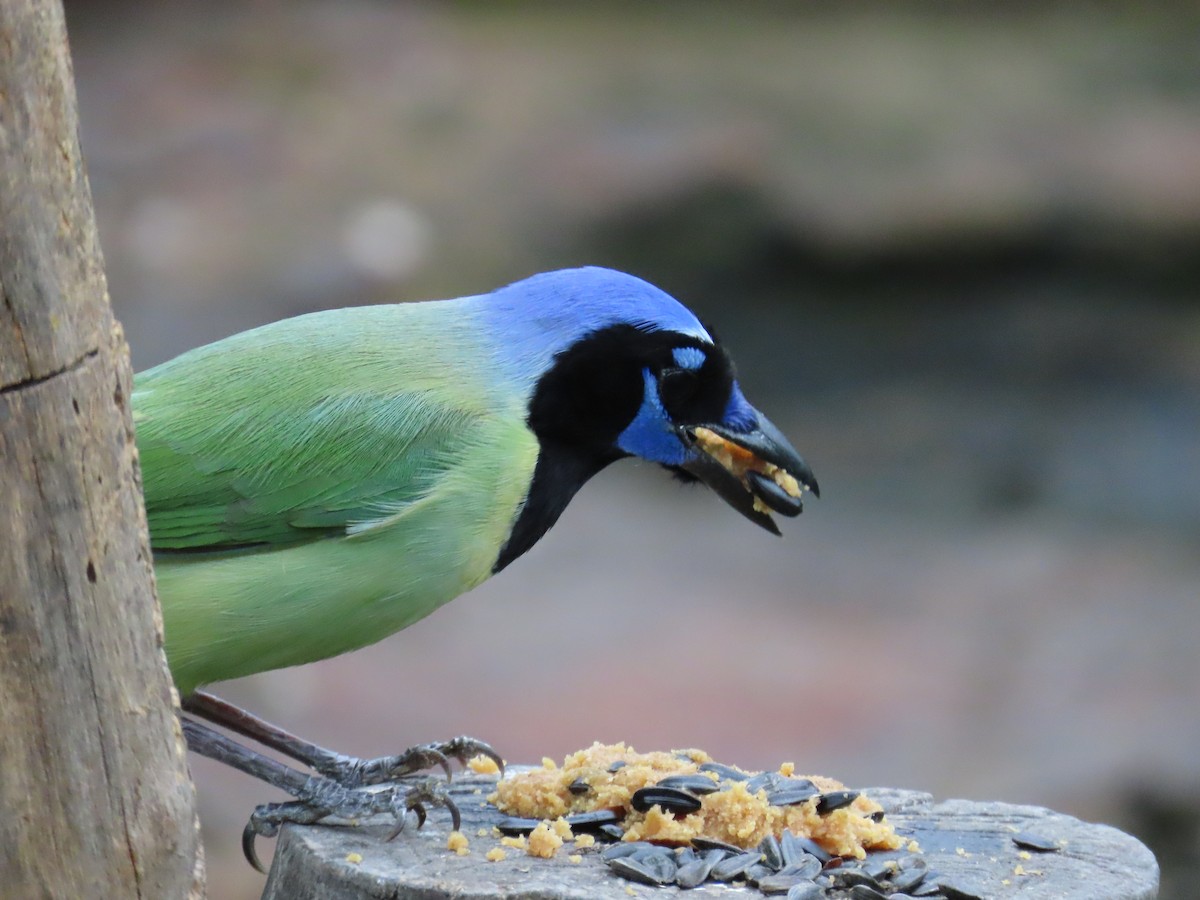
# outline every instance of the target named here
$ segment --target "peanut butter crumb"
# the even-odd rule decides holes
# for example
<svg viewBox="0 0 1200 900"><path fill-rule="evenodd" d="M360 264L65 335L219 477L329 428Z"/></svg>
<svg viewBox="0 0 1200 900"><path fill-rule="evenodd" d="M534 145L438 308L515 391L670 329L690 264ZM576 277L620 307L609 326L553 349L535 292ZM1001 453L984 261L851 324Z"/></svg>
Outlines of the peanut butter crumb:
<svg viewBox="0 0 1200 900"><path fill-rule="evenodd" d="M553 829L548 821L544 820L529 834L526 851L529 855L544 858L552 858L563 844L563 839Z"/></svg>
<svg viewBox="0 0 1200 900"><path fill-rule="evenodd" d="M470 759L467 764L468 768L477 774L498 774L500 769L495 760L488 756L481 754Z"/></svg>

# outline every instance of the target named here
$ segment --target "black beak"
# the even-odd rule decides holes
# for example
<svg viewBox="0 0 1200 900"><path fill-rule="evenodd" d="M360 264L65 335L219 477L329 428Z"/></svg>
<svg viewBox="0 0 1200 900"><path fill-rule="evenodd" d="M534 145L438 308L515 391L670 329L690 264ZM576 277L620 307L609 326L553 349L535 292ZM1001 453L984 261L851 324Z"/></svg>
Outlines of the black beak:
<svg viewBox="0 0 1200 900"><path fill-rule="evenodd" d="M803 511L802 496L806 488L819 498L819 486L809 466L778 429L760 413L757 427L746 433L735 432L723 425L682 426L681 430L685 443L694 450L694 458L682 464L681 468L700 479L731 506L751 521L776 535L781 533L769 513L773 511L792 518Z"/></svg>

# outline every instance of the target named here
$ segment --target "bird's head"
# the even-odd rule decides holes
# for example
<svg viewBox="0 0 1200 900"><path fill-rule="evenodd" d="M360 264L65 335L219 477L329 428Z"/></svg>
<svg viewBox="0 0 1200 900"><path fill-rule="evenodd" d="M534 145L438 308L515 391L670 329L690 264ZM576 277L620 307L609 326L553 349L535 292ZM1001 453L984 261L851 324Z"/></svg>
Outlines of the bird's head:
<svg viewBox="0 0 1200 900"><path fill-rule="evenodd" d="M801 512L803 491L819 492L810 468L779 430L743 397L730 356L693 314L672 297L641 279L608 269L592 267L544 273L494 293L494 308L507 324L506 338L531 383L528 423L541 445L538 467L523 518L543 518L533 540L543 534L582 483L612 461L629 455L658 463L685 480L700 480L753 522L778 535L771 511L793 517Z"/></svg>

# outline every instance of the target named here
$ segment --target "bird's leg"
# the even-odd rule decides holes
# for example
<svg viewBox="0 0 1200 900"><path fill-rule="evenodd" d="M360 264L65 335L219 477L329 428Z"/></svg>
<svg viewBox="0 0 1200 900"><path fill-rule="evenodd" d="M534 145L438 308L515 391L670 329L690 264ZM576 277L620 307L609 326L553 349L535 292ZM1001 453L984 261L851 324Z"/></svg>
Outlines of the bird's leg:
<svg viewBox="0 0 1200 900"><path fill-rule="evenodd" d="M431 779L390 786L375 790L348 788L327 777L306 775L240 744L231 738L197 721L181 717L181 724L190 750L231 766L291 794L297 800L260 805L253 812L243 832L243 851L247 860L259 871L265 871L254 848L256 836L275 837L283 823L311 824L329 817L352 821L378 814L389 814L395 823L384 840L391 840L403 830L409 810L417 814L419 828L426 822L426 805L443 805L451 814L453 829L458 830L461 825L460 811L438 782Z"/></svg>
<svg viewBox="0 0 1200 900"><path fill-rule="evenodd" d="M503 760L490 745L463 735L445 742L417 745L396 755L365 759L340 754L304 740L257 717L235 705L202 691L195 691L181 702L185 711L227 728L301 762L347 788L379 784L393 781L439 765L449 781L451 774L449 759L457 759L462 765L474 756L481 754L493 759L503 772Z"/></svg>

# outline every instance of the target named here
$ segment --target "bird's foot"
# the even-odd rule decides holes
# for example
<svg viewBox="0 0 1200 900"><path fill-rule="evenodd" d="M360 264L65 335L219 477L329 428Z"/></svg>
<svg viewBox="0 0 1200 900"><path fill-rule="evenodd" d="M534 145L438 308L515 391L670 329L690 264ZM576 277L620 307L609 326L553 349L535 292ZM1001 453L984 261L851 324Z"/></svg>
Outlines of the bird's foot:
<svg viewBox="0 0 1200 900"><path fill-rule="evenodd" d="M443 806L450 813L453 829L457 831L461 825L461 817L457 806L446 791L444 783L432 778L393 784L380 788L348 788L330 779L315 777L309 780L293 801L260 805L255 809L243 831L242 846L246 860L260 872L266 872L255 850L255 837L275 837L284 824L313 824L328 818L335 818L357 824L359 820L381 814L391 816L394 825L385 838L389 842L404 830L410 812L416 815L418 829L425 824L428 806Z"/></svg>
<svg viewBox="0 0 1200 900"><path fill-rule="evenodd" d="M471 758L481 755L493 760L503 773L504 765L502 758L489 744L466 736L460 736L444 742L435 742L414 746L397 755L366 759L338 755L314 767L323 775L346 788L354 788L393 782L425 770L440 767L449 781L452 776L450 760L454 759L464 766Z"/></svg>

